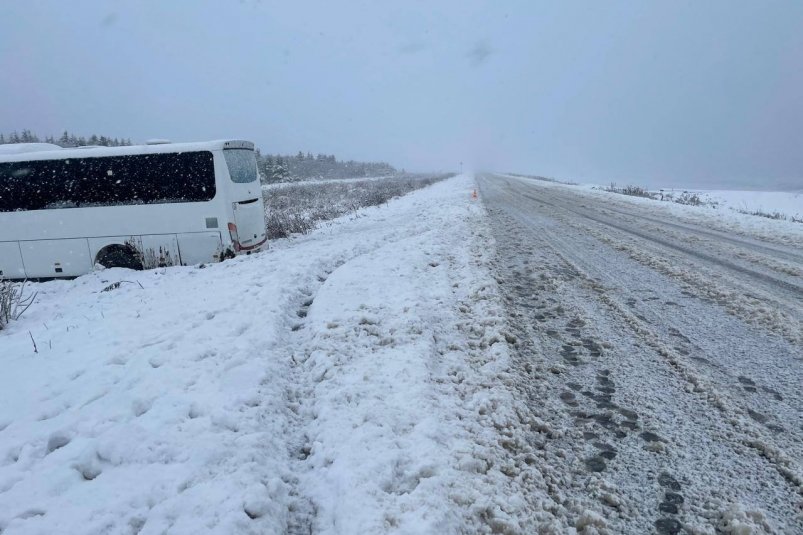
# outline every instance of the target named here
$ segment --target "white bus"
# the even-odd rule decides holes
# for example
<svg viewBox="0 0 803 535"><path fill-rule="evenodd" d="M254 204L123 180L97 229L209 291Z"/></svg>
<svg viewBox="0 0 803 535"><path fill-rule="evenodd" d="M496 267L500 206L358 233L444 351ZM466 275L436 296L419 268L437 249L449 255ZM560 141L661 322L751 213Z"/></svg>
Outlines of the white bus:
<svg viewBox="0 0 803 535"><path fill-rule="evenodd" d="M0 155L0 277L10 279L75 277L91 271L95 265L141 269L171 265L189 265L222 260L240 253L249 253L259 250L267 240L262 193L255 162L254 145L248 141L222 140L196 143L164 143L139 146L38 150L34 152Z"/></svg>

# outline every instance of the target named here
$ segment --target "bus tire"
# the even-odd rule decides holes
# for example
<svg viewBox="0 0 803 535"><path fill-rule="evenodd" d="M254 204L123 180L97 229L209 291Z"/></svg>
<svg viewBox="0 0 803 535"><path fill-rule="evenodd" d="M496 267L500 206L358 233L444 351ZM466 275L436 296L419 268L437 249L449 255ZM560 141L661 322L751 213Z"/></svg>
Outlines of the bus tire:
<svg viewBox="0 0 803 535"><path fill-rule="evenodd" d="M132 247L128 245L114 244L105 247L99 252L96 258L96 263L108 268L116 267L137 270L143 270L144 268L141 260L136 250Z"/></svg>

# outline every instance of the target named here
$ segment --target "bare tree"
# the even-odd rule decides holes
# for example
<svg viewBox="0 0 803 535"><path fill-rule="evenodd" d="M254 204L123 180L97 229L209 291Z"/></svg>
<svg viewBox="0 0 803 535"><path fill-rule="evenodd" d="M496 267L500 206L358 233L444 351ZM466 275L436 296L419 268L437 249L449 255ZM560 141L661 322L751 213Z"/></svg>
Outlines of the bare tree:
<svg viewBox="0 0 803 535"><path fill-rule="evenodd" d="M26 294L26 282L18 283L6 280L0 279L0 330L3 330L11 320L18 320L34 302L38 293Z"/></svg>

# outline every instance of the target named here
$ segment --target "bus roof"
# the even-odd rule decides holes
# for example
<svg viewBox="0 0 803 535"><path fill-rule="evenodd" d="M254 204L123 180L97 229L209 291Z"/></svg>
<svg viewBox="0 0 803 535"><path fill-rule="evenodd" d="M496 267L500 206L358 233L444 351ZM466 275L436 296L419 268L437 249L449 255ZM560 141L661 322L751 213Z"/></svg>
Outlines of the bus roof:
<svg viewBox="0 0 803 535"><path fill-rule="evenodd" d="M52 149L48 147L39 147L34 150L26 150L22 152L11 150L0 150L0 162L16 162L34 160L48 160L132 155L173 153L228 149L241 149L254 150L254 145L251 141L237 140L214 140L213 141L182 143L167 143L148 145L137 145L114 147L92 147L60 148L54 144ZM1 148L9 145L0 145Z"/></svg>

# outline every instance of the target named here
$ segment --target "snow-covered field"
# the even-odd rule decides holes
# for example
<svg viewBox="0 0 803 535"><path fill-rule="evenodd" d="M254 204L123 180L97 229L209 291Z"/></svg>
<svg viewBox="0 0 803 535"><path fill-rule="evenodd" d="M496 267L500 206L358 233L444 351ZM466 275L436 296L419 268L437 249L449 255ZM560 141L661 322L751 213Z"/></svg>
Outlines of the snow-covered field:
<svg viewBox="0 0 803 535"><path fill-rule="evenodd" d="M305 237L277 242L267 252L205 267L180 267L141 272L111 269L72 280L41 283L36 305L0 336L0 531L3 535L38 533L428 533L489 532L493 528L516 525L522 497L506 480L500 434L512 428L514 402L500 381L509 366L503 316L487 266L492 253L480 203L471 200L472 180L464 175L339 220Z"/></svg>
<svg viewBox="0 0 803 535"><path fill-rule="evenodd" d="M803 224L803 191L791 192L765 191L730 191L714 190L703 192L711 200L728 209L750 214L757 213L776 217L776 213L783 218L791 220L799 224Z"/></svg>
<svg viewBox="0 0 803 535"><path fill-rule="evenodd" d="M315 185L337 183L348 183L368 181L378 181L397 178L397 175L387 175L383 176L359 177L336 179L320 179L279 182L262 185L263 190L268 191L276 189L280 189L292 186L305 185Z"/></svg>
<svg viewBox="0 0 803 535"><path fill-rule="evenodd" d="M715 204L718 208L738 211L744 213L751 213L758 212L766 214L780 214L790 219L794 218L803 221L803 190L794 192L778 191L719 190L669 190L662 190L678 195L686 192L698 194L703 202L707 204Z"/></svg>

